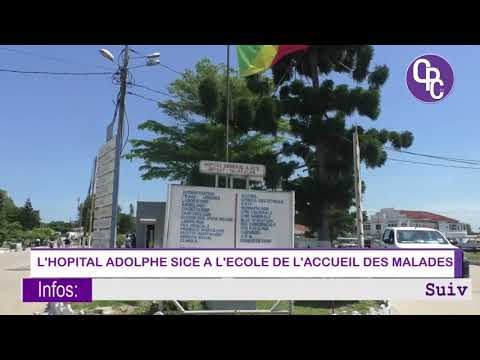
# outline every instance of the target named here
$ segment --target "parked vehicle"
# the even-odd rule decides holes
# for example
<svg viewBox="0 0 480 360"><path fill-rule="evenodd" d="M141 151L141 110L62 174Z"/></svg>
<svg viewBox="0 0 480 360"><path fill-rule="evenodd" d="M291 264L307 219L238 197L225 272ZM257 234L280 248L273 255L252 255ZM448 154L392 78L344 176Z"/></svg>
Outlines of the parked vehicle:
<svg viewBox="0 0 480 360"><path fill-rule="evenodd" d="M409 227L387 227L384 231L380 239L375 242L373 247L377 248L408 249L436 248L455 249L461 249L454 245L439 231L431 228ZM463 277L469 277L469 262L464 258L463 265Z"/></svg>

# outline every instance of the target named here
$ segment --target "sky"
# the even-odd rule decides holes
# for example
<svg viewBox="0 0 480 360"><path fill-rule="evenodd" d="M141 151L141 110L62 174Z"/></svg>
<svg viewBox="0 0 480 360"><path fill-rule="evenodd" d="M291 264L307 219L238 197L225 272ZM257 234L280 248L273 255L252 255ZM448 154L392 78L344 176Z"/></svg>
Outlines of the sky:
<svg viewBox="0 0 480 360"><path fill-rule="evenodd" d="M34 208L39 209L43 221L76 219L77 198L85 198L89 184L94 158L105 139L105 128L112 120L114 109L113 100L118 92L109 75L73 76L34 75L0 72L0 188L6 190L18 206L22 206L27 197L31 198ZM402 131L410 130L416 138L409 151L467 159L480 159L477 140L480 129L478 103L478 83L480 68L471 64L480 61L480 46L375 46L373 65L387 64L391 75L382 90L381 114L376 121L356 116L350 119L349 123L356 121L364 127ZM385 167L374 169L362 168L362 177L367 186L363 205L369 214L387 207L399 209L432 211L471 224L474 231L480 227L480 193L478 189L480 170L435 167L387 161ZM99 55L98 49L105 48L117 56L122 48L118 45L30 46L0 45L0 69L60 72L109 72L115 70L115 65ZM405 84L406 69L411 61L420 55L433 53L443 56L453 67L455 82L453 90L448 97L439 103L427 104L417 101L410 93ZM226 62L226 51L223 45L140 45L132 47L141 53L161 52L161 62L180 72L195 65L201 58L208 57L215 63ZM166 200L167 182L162 180L141 181L139 168L141 161L122 160L119 202L123 210L136 201L162 201ZM130 125L130 138L140 139L149 137L148 133L136 129L140 123L151 119L163 122L170 121L153 102L128 95L126 108ZM136 83L162 91L180 75L171 70L157 66L132 69ZM152 99L164 100L165 96L141 88L132 88L131 91ZM440 161L402 154L392 154L396 158L434 163ZM232 68L237 66L235 52L232 50ZM347 78L333 77L334 81L349 82ZM133 61L133 66L143 63L138 59Z"/></svg>

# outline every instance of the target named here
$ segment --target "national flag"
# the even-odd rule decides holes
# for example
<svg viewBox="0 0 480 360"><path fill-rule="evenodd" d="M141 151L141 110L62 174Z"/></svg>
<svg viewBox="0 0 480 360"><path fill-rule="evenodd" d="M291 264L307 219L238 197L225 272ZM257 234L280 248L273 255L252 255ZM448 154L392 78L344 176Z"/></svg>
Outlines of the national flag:
<svg viewBox="0 0 480 360"><path fill-rule="evenodd" d="M249 76L266 71L287 55L297 52L306 50L311 45L237 45L237 54L240 71L240 76Z"/></svg>

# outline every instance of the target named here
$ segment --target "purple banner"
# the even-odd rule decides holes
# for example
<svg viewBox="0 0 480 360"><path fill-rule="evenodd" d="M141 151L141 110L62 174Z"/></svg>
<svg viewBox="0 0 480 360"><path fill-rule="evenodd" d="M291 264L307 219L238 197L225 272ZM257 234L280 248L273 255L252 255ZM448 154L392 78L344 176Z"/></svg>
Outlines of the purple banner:
<svg viewBox="0 0 480 360"><path fill-rule="evenodd" d="M463 259L464 253L463 255L463 250L459 249L456 249L454 253L454 277L457 278L462 278L463 276Z"/></svg>
<svg viewBox="0 0 480 360"><path fill-rule="evenodd" d="M41 278L30 278L26 279L23 279L23 302L92 302L92 279L81 278L77 279Z"/></svg>

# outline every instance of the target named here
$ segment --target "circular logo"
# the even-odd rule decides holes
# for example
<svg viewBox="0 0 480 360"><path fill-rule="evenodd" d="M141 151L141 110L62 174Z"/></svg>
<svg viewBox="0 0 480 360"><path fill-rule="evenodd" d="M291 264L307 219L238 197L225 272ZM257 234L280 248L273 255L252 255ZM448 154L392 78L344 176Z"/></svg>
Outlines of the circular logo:
<svg viewBox="0 0 480 360"><path fill-rule="evenodd" d="M412 94L420 101L430 103L434 103L442 100L447 97L453 88L454 80L453 70L450 64L443 58L437 55L427 54L417 58L409 65L406 76L406 80L407 86Z"/></svg>

